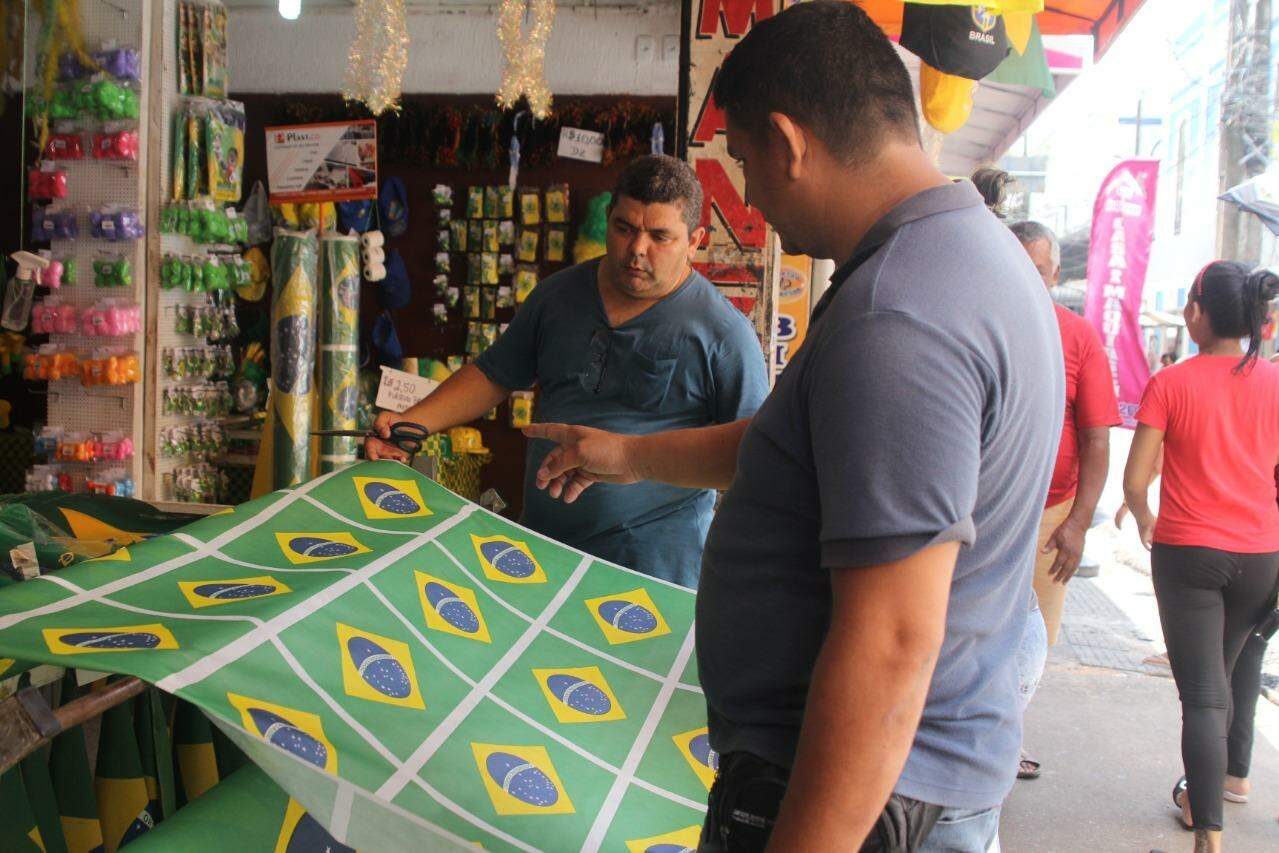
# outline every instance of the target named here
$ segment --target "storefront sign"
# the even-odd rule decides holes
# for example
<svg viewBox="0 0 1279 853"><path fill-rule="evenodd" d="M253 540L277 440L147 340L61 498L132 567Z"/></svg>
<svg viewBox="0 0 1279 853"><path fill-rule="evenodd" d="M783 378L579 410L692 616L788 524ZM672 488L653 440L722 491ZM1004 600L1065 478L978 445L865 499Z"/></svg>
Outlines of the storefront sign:
<svg viewBox="0 0 1279 853"><path fill-rule="evenodd" d="M378 183L377 168L377 133L375 120L270 127L266 128L266 144L269 198L271 203L341 201L357 199L376 199Z"/></svg>
<svg viewBox="0 0 1279 853"><path fill-rule="evenodd" d="M806 256L782 255L779 263L777 305L775 315L775 328L772 364L774 375L779 375L798 351L806 336L809 322L812 285L813 260Z"/></svg>
<svg viewBox="0 0 1279 853"><path fill-rule="evenodd" d="M1104 181L1095 202L1087 269L1086 316L1099 331L1110 364L1124 427L1135 428L1135 415L1150 374L1140 322L1141 304L1153 233L1159 161L1154 160L1127 160L1115 167Z"/></svg>
<svg viewBox="0 0 1279 853"><path fill-rule="evenodd" d="M772 246L773 237L760 212L746 204L744 180L739 165L727 154L725 117L711 98L716 76L723 59L753 25L781 11L791 0L698 0L687 5L685 56L688 72L682 95L680 125L687 151L686 155L706 193L700 223L709 230L694 265L751 319L765 351L776 355L773 341L776 276Z"/></svg>
<svg viewBox="0 0 1279 853"><path fill-rule="evenodd" d="M427 378L388 367L381 366L381 378L375 403L378 408L399 413L404 411L422 400L437 388L440 383Z"/></svg>
<svg viewBox="0 0 1279 853"><path fill-rule="evenodd" d="M604 134L570 127L563 127L560 133L558 151L558 157L574 159L596 163L602 163L605 139Z"/></svg>

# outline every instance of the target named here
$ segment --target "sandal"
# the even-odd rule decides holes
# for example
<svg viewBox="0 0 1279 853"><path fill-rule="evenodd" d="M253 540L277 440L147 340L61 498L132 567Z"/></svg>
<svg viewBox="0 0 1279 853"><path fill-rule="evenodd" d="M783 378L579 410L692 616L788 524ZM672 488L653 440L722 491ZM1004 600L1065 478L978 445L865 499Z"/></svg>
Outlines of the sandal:
<svg viewBox="0 0 1279 853"><path fill-rule="evenodd" d="M1185 829L1189 831L1193 831L1194 827L1193 823L1186 823L1184 815L1183 802L1188 790L1188 785L1186 777L1182 776L1175 785L1172 792L1172 797L1174 804L1178 809L1178 819Z"/></svg>
<svg viewBox="0 0 1279 853"><path fill-rule="evenodd" d="M1041 773L1041 763L1033 759L1023 750L1020 754L1019 767L1017 775L1017 779L1036 779L1040 777Z"/></svg>

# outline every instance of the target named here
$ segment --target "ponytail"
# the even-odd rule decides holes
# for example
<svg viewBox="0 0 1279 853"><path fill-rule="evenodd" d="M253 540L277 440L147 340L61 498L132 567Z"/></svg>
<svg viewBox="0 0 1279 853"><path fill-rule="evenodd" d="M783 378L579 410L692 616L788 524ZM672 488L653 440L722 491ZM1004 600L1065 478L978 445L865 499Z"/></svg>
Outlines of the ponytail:
<svg viewBox="0 0 1279 853"><path fill-rule="evenodd" d="M1245 320L1249 336L1249 346L1243 360L1235 367L1234 372L1240 373L1259 357L1262 331L1268 316L1270 303L1279 295L1279 276L1264 268L1251 272L1244 281L1242 292L1242 300Z"/></svg>

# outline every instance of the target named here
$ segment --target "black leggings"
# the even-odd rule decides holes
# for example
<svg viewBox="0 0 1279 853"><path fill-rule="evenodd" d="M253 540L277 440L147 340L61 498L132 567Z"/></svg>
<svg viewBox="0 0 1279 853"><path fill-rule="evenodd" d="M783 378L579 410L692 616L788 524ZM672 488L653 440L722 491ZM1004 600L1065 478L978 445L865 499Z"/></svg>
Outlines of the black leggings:
<svg viewBox="0 0 1279 853"><path fill-rule="evenodd" d="M1262 666L1268 643L1254 635L1250 635L1234 667L1231 678L1233 702L1233 713L1228 738L1228 758L1227 773L1238 778L1245 778L1249 776L1254 737L1255 711L1261 691Z"/></svg>
<svg viewBox="0 0 1279 853"><path fill-rule="evenodd" d="M1208 548L1156 544L1152 550L1152 576L1171 667L1183 708L1182 754L1195 828L1221 830L1223 792L1228 760L1227 740L1232 702L1230 675L1252 629L1274 597L1279 576L1279 554L1239 554Z"/></svg>

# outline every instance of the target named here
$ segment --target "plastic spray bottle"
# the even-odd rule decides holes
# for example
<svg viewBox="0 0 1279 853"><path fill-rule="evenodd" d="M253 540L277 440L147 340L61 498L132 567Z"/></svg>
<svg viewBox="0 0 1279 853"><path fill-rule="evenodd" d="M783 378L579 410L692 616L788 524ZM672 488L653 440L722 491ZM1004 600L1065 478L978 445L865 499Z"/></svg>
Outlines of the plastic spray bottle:
<svg viewBox="0 0 1279 853"><path fill-rule="evenodd" d="M22 331L28 324L33 304L34 291L39 273L49 267L50 259L25 251L19 251L12 254L11 258L17 263L17 271L9 281L5 294L2 313L0 313L0 326L13 331Z"/></svg>

